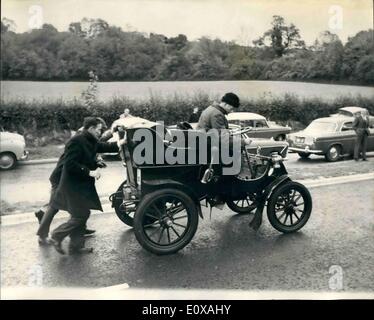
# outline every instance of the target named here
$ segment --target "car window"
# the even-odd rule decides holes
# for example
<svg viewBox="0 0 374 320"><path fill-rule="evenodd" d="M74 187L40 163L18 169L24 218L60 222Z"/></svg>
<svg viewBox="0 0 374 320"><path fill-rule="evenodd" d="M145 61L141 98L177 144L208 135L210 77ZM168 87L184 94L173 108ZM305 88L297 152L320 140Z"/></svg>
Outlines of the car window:
<svg viewBox="0 0 374 320"><path fill-rule="evenodd" d="M337 124L335 122L323 121L314 121L310 123L310 125L303 131L308 132L316 132L321 133L332 132L336 132L337 128Z"/></svg>
<svg viewBox="0 0 374 320"><path fill-rule="evenodd" d="M256 120L256 125L255 123L256 128L267 128L268 126L265 120Z"/></svg>
<svg viewBox="0 0 374 320"><path fill-rule="evenodd" d="M353 130L352 126L353 124L353 122L351 121L349 122L347 122L343 123L341 130L342 131L346 131Z"/></svg>
<svg viewBox="0 0 374 320"><path fill-rule="evenodd" d="M240 127L240 120L232 120L228 121L230 124L239 125Z"/></svg>
<svg viewBox="0 0 374 320"><path fill-rule="evenodd" d="M247 126L253 127L254 125L253 120L244 120L240 122L240 125L243 127L249 127Z"/></svg>

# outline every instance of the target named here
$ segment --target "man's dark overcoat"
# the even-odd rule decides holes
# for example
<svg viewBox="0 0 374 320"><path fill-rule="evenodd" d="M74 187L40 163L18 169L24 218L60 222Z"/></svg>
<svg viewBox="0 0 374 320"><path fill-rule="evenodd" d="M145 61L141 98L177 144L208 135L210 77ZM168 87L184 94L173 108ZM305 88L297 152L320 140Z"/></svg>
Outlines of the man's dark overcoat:
<svg viewBox="0 0 374 320"><path fill-rule="evenodd" d="M56 186L56 191L51 199L51 205L57 209L65 210L69 212L77 212L81 209L85 210L90 209L98 210L102 211L102 207L95 186L95 178L89 176L89 171L97 169L96 154L103 152L118 152L118 148L116 143L111 143L99 142L88 130L83 131L70 139L66 145L63 153L50 177L51 184Z"/></svg>

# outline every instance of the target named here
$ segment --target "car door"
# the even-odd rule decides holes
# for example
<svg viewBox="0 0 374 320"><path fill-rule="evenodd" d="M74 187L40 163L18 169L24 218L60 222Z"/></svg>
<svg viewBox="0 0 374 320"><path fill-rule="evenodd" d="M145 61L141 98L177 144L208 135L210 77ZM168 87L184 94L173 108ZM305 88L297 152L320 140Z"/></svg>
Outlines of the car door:
<svg viewBox="0 0 374 320"><path fill-rule="evenodd" d="M265 120L260 119L254 121L254 129L256 137L261 138L270 138L272 137L274 132L271 129L267 123L267 121Z"/></svg>
<svg viewBox="0 0 374 320"><path fill-rule="evenodd" d="M348 154L353 154L356 137L355 131L352 129L353 121L351 120L349 121L345 121L341 124L340 131L340 132L338 140L341 144L343 148L343 153Z"/></svg>
<svg viewBox="0 0 374 320"><path fill-rule="evenodd" d="M374 151L374 126L371 126L369 129L370 135L369 133L367 147L367 151Z"/></svg>

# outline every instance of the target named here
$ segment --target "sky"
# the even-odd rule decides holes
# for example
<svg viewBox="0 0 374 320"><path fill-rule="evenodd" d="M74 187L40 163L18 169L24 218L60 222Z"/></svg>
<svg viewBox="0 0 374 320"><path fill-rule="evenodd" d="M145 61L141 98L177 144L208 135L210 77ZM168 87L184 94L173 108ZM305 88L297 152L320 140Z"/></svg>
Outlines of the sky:
<svg viewBox="0 0 374 320"><path fill-rule="evenodd" d="M14 21L16 25L16 32L24 32L43 23L49 23L53 25L60 31L67 30L69 23L80 21L85 17L90 18L100 18L115 26L121 27L123 30L162 34L169 37L185 34L189 40L195 40L204 36L212 38L218 38L225 41L234 41L240 44L249 45L269 28L273 15L280 15L284 17L287 23L294 23L300 30L300 34L307 44L312 44L320 32L327 30L337 34L344 43L349 36L353 36L359 31L373 28L373 0L225 0L1 0L1 18L5 17Z"/></svg>

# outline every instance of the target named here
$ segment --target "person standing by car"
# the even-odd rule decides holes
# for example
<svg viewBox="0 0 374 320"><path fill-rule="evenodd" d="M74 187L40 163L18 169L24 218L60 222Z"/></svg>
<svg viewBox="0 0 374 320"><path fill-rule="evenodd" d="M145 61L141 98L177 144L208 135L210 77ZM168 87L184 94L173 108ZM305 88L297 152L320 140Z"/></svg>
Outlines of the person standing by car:
<svg viewBox="0 0 374 320"><path fill-rule="evenodd" d="M358 161L361 153L362 153L362 159L363 161L367 161L366 154L368 135L370 134L369 127L369 119L365 114L365 116L360 112L355 113L355 117L353 122L352 127L355 131L356 135L356 138L354 150L354 157L355 161Z"/></svg>
<svg viewBox="0 0 374 320"><path fill-rule="evenodd" d="M57 251L62 254L65 254L61 244L65 237L69 236L71 237L69 248L70 253L88 253L93 251L93 248L88 248L84 247L84 235L86 223L90 215L90 209L103 211L95 186L95 181L101 177L96 160L97 153L104 152L118 152L118 147L116 142L112 143L99 142L103 127L101 119L94 117L88 117L84 119L83 127L83 131L69 140L65 147L64 153L60 158L55 169L52 173L50 180L55 189L51 197L50 204L51 208L68 211L71 216L69 220L58 227L52 233L51 242Z"/></svg>

